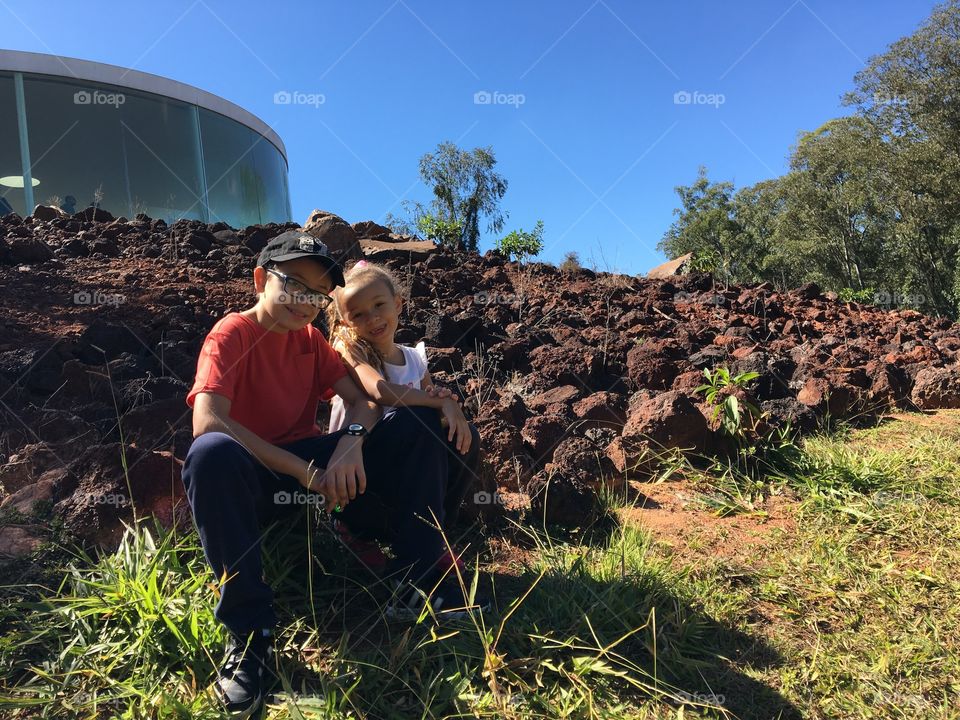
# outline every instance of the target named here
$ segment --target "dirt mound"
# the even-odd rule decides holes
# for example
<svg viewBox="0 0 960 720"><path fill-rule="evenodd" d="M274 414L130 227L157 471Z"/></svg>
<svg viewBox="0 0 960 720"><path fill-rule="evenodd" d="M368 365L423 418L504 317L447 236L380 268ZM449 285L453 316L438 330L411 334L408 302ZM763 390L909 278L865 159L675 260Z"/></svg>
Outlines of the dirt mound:
<svg viewBox="0 0 960 720"><path fill-rule="evenodd" d="M696 389L707 367L759 373L740 399L762 410L761 426L811 429L826 413L838 419L900 408L960 407L960 327L946 319L838 301L811 284L783 294L766 285L719 288L705 274L646 279L532 263L520 268L493 251L483 256L410 245L372 221L343 227L356 235L363 251L392 267L405 282L409 299L398 342L427 341L434 376L460 390L484 439L485 457L471 510L487 513L530 503L551 520L576 524L596 506L599 490L614 477L644 477L653 454L665 448L723 450L722 429ZM252 226L242 230L185 220L170 226L142 215L132 220L87 212L46 220L0 217L0 287L7 312L0 319L0 412L5 417L0 442L0 486L13 548L29 548L47 529L30 516L50 504L69 530L90 543L111 546L122 519L149 512L169 522L188 519L178 470L191 440L189 411L184 401L205 334L224 313L248 307L253 300L251 275L257 254L271 237L295 225Z"/></svg>

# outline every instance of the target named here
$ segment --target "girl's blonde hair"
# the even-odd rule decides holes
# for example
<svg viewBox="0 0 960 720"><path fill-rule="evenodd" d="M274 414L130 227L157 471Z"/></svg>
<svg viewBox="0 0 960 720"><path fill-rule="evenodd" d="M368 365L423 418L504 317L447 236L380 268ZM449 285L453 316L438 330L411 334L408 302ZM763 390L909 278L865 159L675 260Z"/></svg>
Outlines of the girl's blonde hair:
<svg viewBox="0 0 960 720"><path fill-rule="evenodd" d="M368 363L382 374L384 373L384 356L371 343L357 336L353 329L344 322L340 305L343 295L348 288L365 287L377 281L384 282L392 298L396 296L400 286L396 276L387 268L364 260L360 260L344 273L344 286L336 289L333 295L333 301L328 307L328 326L330 330L330 343L337 352L346 357L350 356L359 361Z"/></svg>

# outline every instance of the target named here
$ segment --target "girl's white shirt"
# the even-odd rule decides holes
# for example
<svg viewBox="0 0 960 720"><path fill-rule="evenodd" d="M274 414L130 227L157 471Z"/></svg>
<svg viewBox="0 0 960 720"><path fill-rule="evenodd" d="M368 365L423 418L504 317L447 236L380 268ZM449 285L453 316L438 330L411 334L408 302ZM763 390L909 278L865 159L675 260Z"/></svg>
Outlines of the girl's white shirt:
<svg viewBox="0 0 960 720"><path fill-rule="evenodd" d="M404 355L405 365L397 365L388 363L384 363L385 378L388 382L416 389L421 389L421 382L428 369L425 343L422 341L414 347L398 345ZM331 413L329 429L330 434L339 430L345 425L345 409L341 398L336 394L331 401ZM391 405L382 407L383 413L394 409Z"/></svg>

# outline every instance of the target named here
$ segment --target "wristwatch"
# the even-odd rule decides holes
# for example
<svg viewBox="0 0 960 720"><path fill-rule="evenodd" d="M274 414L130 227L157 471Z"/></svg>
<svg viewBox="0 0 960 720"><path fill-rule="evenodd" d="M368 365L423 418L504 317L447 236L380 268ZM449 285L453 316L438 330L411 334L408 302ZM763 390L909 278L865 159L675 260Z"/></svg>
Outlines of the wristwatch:
<svg viewBox="0 0 960 720"><path fill-rule="evenodd" d="M366 435L367 431L365 427L361 424L357 423L352 423L347 426L346 434L353 436L362 437Z"/></svg>

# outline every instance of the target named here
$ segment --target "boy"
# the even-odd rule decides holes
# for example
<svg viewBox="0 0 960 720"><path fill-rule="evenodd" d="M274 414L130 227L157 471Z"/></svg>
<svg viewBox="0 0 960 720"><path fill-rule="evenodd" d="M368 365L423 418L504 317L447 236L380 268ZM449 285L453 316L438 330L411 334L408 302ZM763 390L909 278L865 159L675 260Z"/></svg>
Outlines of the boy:
<svg viewBox="0 0 960 720"><path fill-rule="evenodd" d="M340 506L345 521L362 525L380 524L389 530L396 557L389 570L411 579L387 610L394 616L419 613L418 600L440 580L438 561L445 553L441 535L424 519L441 518L448 473L448 452L438 413L432 408L401 408L378 421L379 408L355 385L341 359L311 323L330 300L329 293L344 283L342 270L322 241L300 231L288 231L272 239L260 254L253 277L258 299L253 308L224 316L209 333L200 354L195 382L186 400L193 409L193 443L186 457L182 477L206 557L221 585L215 615L230 631L226 658L214 686L228 711L245 718L259 708L272 653L272 628L276 622L271 589L262 579L260 524L286 508L295 493L322 493L328 510ZM316 424L317 402L330 389L343 399L348 416L345 428L325 436ZM449 578L440 583L429 601L435 609L462 608L468 605L458 584Z"/></svg>

